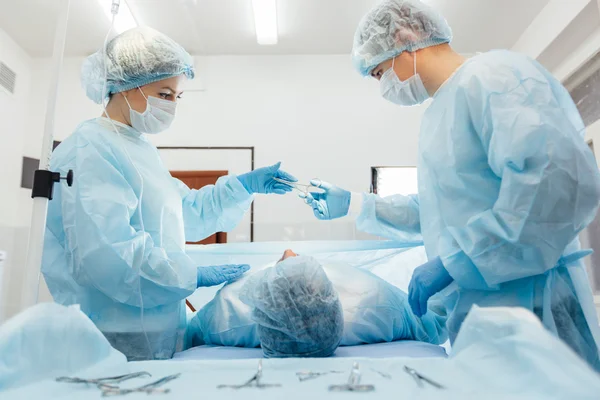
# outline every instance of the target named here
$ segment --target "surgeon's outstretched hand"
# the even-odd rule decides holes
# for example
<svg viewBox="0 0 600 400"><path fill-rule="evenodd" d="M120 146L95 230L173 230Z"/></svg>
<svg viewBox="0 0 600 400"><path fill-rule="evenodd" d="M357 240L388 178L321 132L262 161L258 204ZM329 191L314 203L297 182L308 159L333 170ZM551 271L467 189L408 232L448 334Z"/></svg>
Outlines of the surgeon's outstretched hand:
<svg viewBox="0 0 600 400"><path fill-rule="evenodd" d="M271 166L260 168L245 174L239 175L238 178L247 191L252 194L256 193L265 194L275 194L282 195L288 192L291 192L293 188L289 185L277 181L272 178L276 178L291 182L297 182L296 178L290 174L280 169L281 161Z"/></svg>
<svg viewBox="0 0 600 400"><path fill-rule="evenodd" d="M309 181L311 185L324 190L324 193L311 192L307 194L301 193L299 196L304 199L306 203L312 207L315 217L321 220L330 220L343 217L348 214L351 200L351 192L345 190L326 182L325 183L317 179Z"/></svg>
<svg viewBox="0 0 600 400"><path fill-rule="evenodd" d="M250 265L244 265L237 264L235 265L227 265L204 267L198 267L197 272L197 287L204 287L215 286L227 282L231 282L236 280L241 277L244 273L250 269Z"/></svg>
<svg viewBox="0 0 600 400"><path fill-rule="evenodd" d="M447 287L454 280L448 273L439 257L438 257L416 268L410 282L408 295L409 303L413 312L417 317L421 317L427 313L427 304L430 297Z"/></svg>

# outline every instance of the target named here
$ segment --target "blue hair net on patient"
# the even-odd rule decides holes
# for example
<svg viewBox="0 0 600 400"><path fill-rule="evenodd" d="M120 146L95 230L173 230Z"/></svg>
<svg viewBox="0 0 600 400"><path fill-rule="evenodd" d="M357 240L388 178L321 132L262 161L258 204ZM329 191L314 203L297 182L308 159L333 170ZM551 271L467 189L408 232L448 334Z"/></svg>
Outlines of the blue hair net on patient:
<svg viewBox="0 0 600 400"><path fill-rule="evenodd" d="M194 78L194 71L193 60L189 53L180 45L165 35L149 27L138 27L124 32L114 38L107 44L107 57L105 57L103 48L85 59L82 66L81 77L81 83L88 97L99 104L111 94L117 93L129 90L162 80L185 74L189 80ZM105 68L106 66L107 83L105 92L103 92L104 86Z"/></svg>
<svg viewBox="0 0 600 400"><path fill-rule="evenodd" d="M452 31L445 19L433 8L418 0L384 0L370 11L361 21L355 34L352 56L353 65L361 75L366 76L378 65L406 51L413 51L445 43L449 43L452 39Z"/></svg>
<svg viewBox="0 0 600 400"><path fill-rule="evenodd" d="M240 296L241 300L253 308L252 318L257 325L257 329L264 355L268 358L299 357L327 357L332 355L342 340L344 326L343 311L338 295L319 262L310 257L300 256L286 259L249 280L244 287Z"/></svg>

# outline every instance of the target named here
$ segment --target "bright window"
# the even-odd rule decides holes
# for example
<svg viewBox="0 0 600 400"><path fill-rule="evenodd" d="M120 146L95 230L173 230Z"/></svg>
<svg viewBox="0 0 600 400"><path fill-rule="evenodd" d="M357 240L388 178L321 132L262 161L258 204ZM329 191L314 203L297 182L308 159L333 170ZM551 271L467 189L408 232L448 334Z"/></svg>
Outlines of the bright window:
<svg viewBox="0 0 600 400"><path fill-rule="evenodd" d="M418 190L417 177L417 167L372 167L372 191L382 197L386 197L391 195L398 194L406 195L413 194L417 194Z"/></svg>

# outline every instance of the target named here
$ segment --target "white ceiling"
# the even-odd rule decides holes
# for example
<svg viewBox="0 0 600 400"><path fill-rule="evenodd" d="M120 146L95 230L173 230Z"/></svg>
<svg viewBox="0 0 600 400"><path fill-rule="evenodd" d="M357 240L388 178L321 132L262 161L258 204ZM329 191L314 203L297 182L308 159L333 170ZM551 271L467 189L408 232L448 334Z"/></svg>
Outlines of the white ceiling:
<svg viewBox="0 0 600 400"><path fill-rule="evenodd" d="M152 26L170 36L195 55L216 54L342 54L351 52L353 34L359 20L378 0L278 0L279 44L275 46L260 46L255 42L251 0L127 0L134 15L141 24ZM453 28L455 37L454 46L459 52L470 53L497 48L510 48L549 0L424 0L440 9ZM0 27L33 57L50 56L59 0L0 0ZM71 4L66 53L70 55L86 55L100 48L109 23L96 0L71 0Z"/></svg>

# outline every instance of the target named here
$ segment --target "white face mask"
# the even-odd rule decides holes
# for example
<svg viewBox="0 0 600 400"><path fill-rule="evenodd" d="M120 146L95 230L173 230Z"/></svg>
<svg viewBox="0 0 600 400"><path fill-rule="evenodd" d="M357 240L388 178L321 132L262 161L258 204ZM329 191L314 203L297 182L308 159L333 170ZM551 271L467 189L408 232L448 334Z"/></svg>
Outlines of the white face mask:
<svg viewBox="0 0 600 400"><path fill-rule="evenodd" d="M147 101L146 109L142 114L132 109L126 97L124 97L130 109L130 120L133 128L141 132L149 134L157 134L169 128L175 117L177 103L175 102L158 98L152 96L146 97L141 88L138 88Z"/></svg>
<svg viewBox="0 0 600 400"><path fill-rule="evenodd" d="M400 81L394 70L395 57L393 60L392 65L382 76L380 80L380 87L381 95L387 100L393 103L403 106L412 106L421 104L430 97L419 75L416 70L416 51L414 54L414 75L404 81Z"/></svg>

